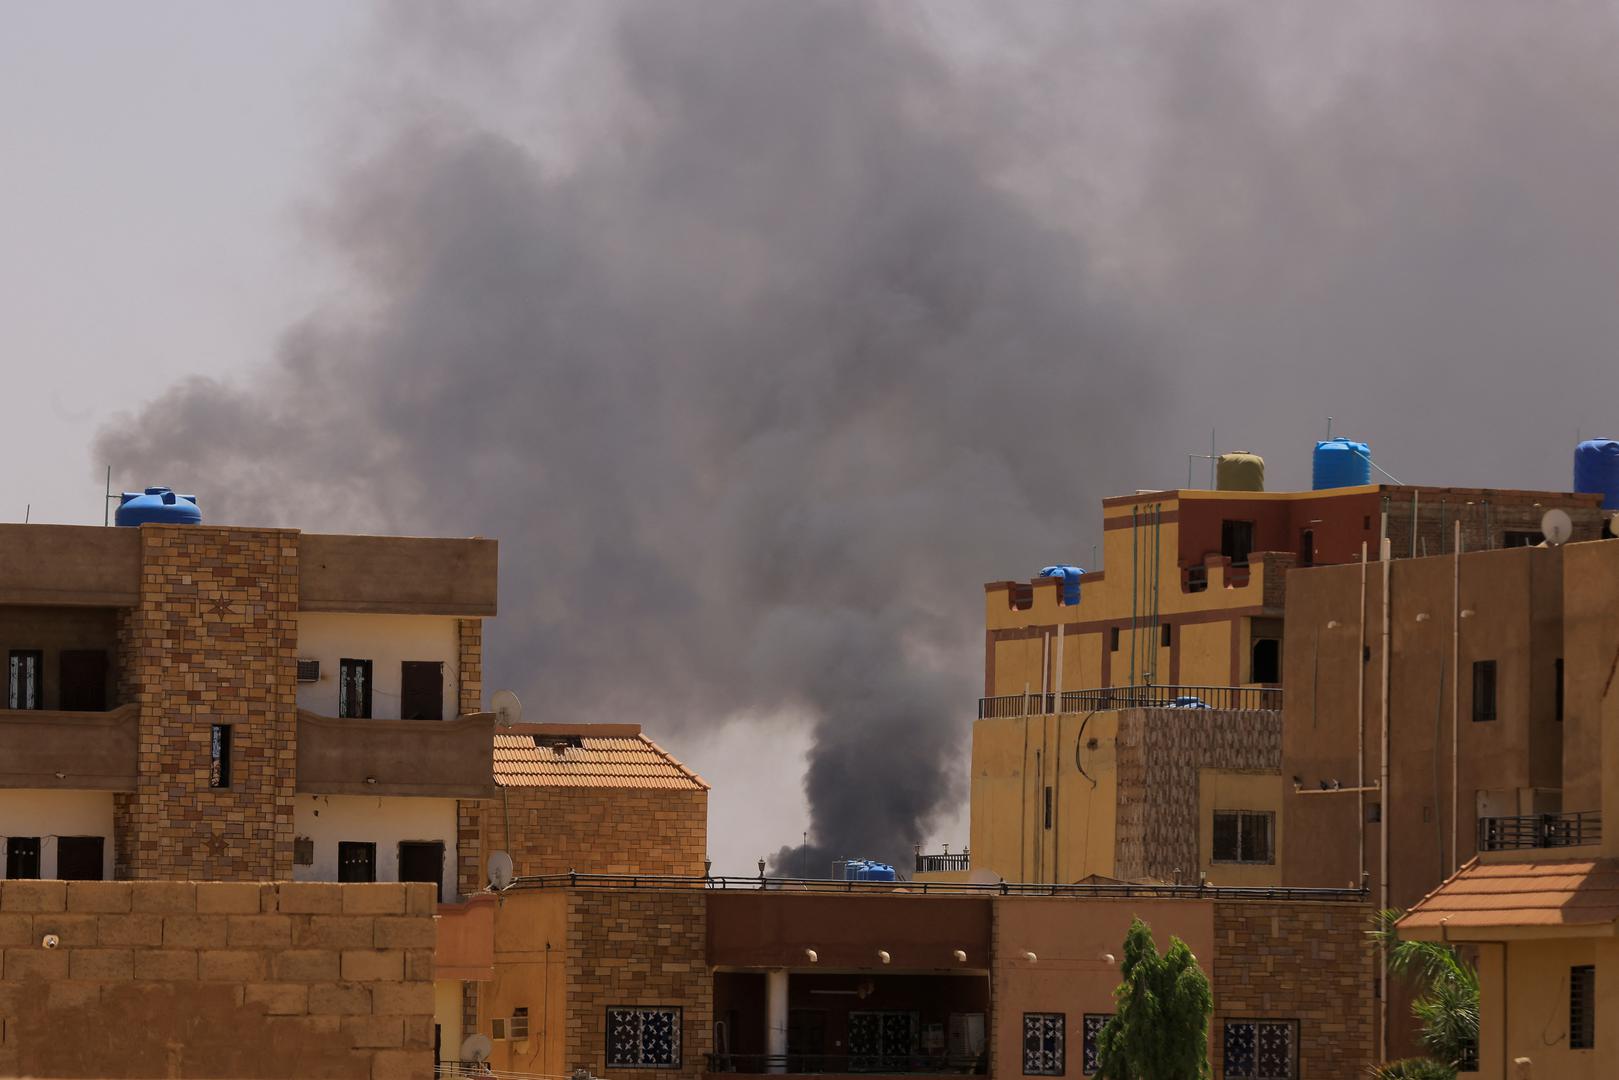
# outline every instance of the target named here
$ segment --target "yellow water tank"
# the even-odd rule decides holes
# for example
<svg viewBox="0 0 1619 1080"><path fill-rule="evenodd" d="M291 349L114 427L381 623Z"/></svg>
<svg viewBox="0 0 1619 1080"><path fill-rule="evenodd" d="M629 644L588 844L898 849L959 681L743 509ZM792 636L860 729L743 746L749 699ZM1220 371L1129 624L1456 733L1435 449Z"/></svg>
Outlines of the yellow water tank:
<svg viewBox="0 0 1619 1080"><path fill-rule="evenodd" d="M1217 490L1228 491L1264 491L1264 461L1262 457L1243 451L1224 453L1218 459L1216 472L1217 478Z"/></svg>

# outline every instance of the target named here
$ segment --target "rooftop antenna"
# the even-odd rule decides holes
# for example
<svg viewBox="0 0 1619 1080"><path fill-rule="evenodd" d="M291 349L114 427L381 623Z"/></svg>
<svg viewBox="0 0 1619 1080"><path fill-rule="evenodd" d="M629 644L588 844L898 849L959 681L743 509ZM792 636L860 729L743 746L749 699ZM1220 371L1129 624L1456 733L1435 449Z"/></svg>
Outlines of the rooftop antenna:
<svg viewBox="0 0 1619 1080"><path fill-rule="evenodd" d="M104 526L110 526L110 503L113 496L111 490L110 475L111 477L111 468L109 464L106 469L106 483L104 501Z"/></svg>
<svg viewBox="0 0 1619 1080"><path fill-rule="evenodd" d="M1541 531L1547 543L1556 547L1567 541L1572 533L1572 522L1569 514L1560 508L1546 510L1541 520Z"/></svg>
<svg viewBox="0 0 1619 1080"><path fill-rule="evenodd" d="M491 699L492 710L495 714L497 725L502 728L509 728L521 721L522 706L517 694L509 688L495 691Z"/></svg>
<svg viewBox="0 0 1619 1080"><path fill-rule="evenodd" d="M1327 418L1327 422L1326 439L1331 441L1332 433L1333 417L1329 415Z"/></svg>
<svg viewBox="0 0 1619 1080"><path fill-rule="evenodd" d="M25 524L29 523L31 516L31 503L25 505Z"/></svg>

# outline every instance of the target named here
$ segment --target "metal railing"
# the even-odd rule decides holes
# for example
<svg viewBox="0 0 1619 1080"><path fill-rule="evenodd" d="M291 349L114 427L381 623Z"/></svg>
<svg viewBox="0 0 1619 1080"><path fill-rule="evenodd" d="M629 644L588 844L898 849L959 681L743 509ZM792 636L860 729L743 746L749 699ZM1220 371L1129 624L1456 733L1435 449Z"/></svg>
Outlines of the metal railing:
<svg viewBox="0 0 1619 1080"><path fill-rule="evenodd" d="M970 853L965 850L956 854L928 854L916 853L915 873L965 871L970 869Z"/></svg>
<svg viewBox="0 0 1619 1080"><path fill-rule="evenodd" d="M709 1073L763 1074L767 1073L797 1075L814 1074L911 1075L983 1075L987 1073L987 1055L913 1054L790 1054L783 1055L710 1053L707 1057Z"/></svg>
<svg viewBox="0 0 1619 1080"><path fill-rule="evenodd" d="M698 889L725 891L786 890L797 892L847 893L862 892L953 895L1013 895L1166 898L1337 901L1364 899L1368 891L1359 888L1237 887L1190 884L1085 883L1078 884L998 882L994 883L902 881L896 882L852 881L814 878L691 876L574 873L515 878L509 889L579 888Z"/></svg>
<svg viewBox="0 0 1619 1080"><path fill-rule="evenodd" d="M1601 813L1596 811L1483 818L1478 819L1478 851L1492 851L1570 847L1598 844L1601 840Z"/></svg>
<svg viewBox="0 0 1619 1080"><path fill-rule="evenodd" d="M1281 710L1283 702L1283 688L1263 686L1211 686L1178 684L1124 686L1041 693L1007 695L979 698L978 719L994 719L1133 708L1214 709L1223 710Z"/></svg>

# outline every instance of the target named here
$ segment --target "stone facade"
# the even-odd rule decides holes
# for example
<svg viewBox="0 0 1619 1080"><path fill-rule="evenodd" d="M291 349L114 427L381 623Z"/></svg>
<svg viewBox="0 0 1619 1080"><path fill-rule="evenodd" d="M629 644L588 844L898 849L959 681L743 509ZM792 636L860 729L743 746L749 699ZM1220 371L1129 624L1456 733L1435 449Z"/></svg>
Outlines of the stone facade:
<svg viewBox="0 0 1619 1080"><path fill-rule="evenodd" d="M498 799L482 803L479 807L481 851L507 850L512 856L518 876L537 876L580 873L698 876L704 874L707 845L707 791L658 788L602 788L558 786L554 787L513 787L506 790L509 806ZM510 814L510 836L505 821Z"/></svg>
<svg viewBox="0 0 1619 1080"><path fill-rule="evenodd" d="M462 619L457 622L459 645L458 667L459 677L459 714L464 715L483 711L482 658L482 619Z"/></svg>
<svg viewBox="0 0 1619 1080"><path fill-rule="evenodd" d="M567 998L566 1037L568 1068L588 1067L598 1077L700 1077L707 1073L707 1055L712 1051L712 977L708 969L705 893L702 889L570 890L567 916L566 975ZM606 1016L608 1008L633 1005L675 1007L681 1010L681 1061L679 1069L607 1069Z"/></svg>
<svg viewBox="0 0 1619 1080"><path fill-rule="evenodd" d="M1281 760L1282 713L1268 710L1133 710L1120 712L1117 742L1117 801L1116 876L1127 880L1148 879L1172 881L1178 868L1184 881L1195 880L1199 864L1199 769L1279 771Z"/></svg>
<svg viewBox="0 0 1619 1080"><path fill-rule="evenodd" d="M410 1080L432 1076L434 897L432 886L155 881L119 882L0 881L0 1075L310 1077ZM55 935L58 947L44 948L47 935Z"/></svg>
<svg viewBox="0 0 1619 1080"><path fill-rule="evenodd" d="M1297 1075L1303 1077L1362 1076L1374 1060L1374 954L1365 936L1374 910L1369 902L1272 902L1216 900L1214 906L1216 948L1212 976L1216 1008L1212 1023L1214 1076L1225 1075L1223 1033L1227 1019L1297 1020Z"/></svg>
<svg viewBox="0 0 1619 1080"><path fill-rule="evenodd" d="M257 880L291 877L296 727L295 673L298 594L297 535L294 531L150 525L141 529L142 567L140 602L120 623L120 693L140 707L139 789L117 806L116 876L143 879ZM231 727L229 786L209 786L211 729L216 723Z"/></svg>

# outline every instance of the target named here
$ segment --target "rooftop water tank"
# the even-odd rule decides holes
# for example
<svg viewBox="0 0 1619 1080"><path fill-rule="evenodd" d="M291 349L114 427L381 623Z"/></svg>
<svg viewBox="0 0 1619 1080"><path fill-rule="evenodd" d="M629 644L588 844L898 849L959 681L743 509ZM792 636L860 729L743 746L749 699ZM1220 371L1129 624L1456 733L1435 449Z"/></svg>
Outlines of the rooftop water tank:
<svg viewBox="0 0 1619 1080"><path fill-rule="evenodd" d="M1581 441L1575 450L1573 471L1574 491L1582 493L1601 493L1604 497L1602 506L1606 509L1619 509L1619 441L1603 438Z"/></svg>
<svg viewBox="0 0 1619 1080"><path fill-rule="evenodd" d="M1312 489L1317 490L1367 485L1371 483L1372 462L1368 444L1342 438L1335 438L1317 442L1313 456Z"/></svg>
<svg viewBox="0 0 1619 1080"><path fill-rule="evenodd" d="M133 527L148 523L161 524L200 524L202 519L196 496L175 494L169 487L147 487L143 493L124 492L115 514L115 525Z"/></svg>
<svg viewBox="0 0 1619 1080"><path fill-rule="evenodd" d="M894 868L890 865L870 860L850 859L843 863L844 879L851 881L896 881L897 877Z"/></svg>
<svg viewBox="0 0 1619 1080"><path fill-rule="evenodd" d="M1085 569L1075 565L1055 565L1042 568L1039 577L1057 577L1062 579L1061 604L1071 606L1080 604L1081 582Z"/></svg>
<svg viewBox="0 0 1619 1080"><path fill-rule="evenodd" d="M1222 454L1217 460L1217 490L1228 491L1264 491L1264 462L1263 457L1244 451Z"/></svg>

